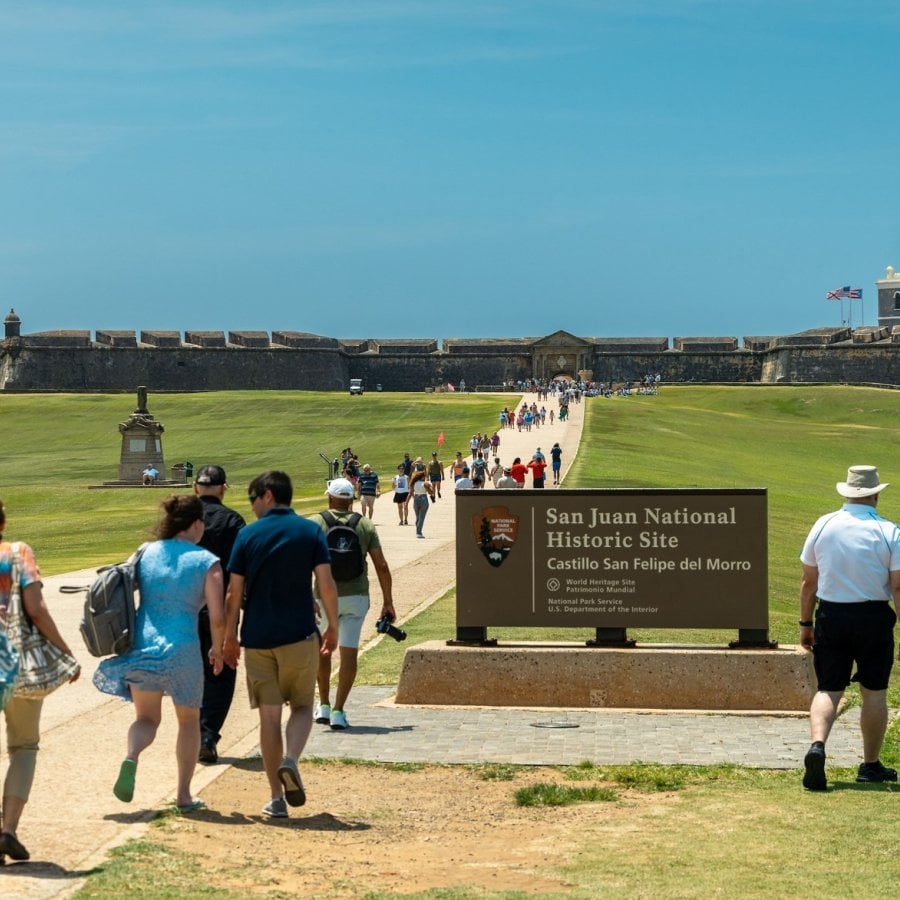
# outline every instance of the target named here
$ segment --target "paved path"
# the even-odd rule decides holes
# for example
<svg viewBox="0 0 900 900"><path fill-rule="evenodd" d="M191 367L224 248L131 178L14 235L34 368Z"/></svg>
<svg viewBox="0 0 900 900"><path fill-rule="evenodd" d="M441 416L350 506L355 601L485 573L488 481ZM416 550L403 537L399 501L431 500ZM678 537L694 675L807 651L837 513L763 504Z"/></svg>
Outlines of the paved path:
<svg viewBox="0 0 900 900"><path fill-rule="evenodd" d="M351 730L342 735L316 725L306 755L437 762L576 763L586 759L599 763L631 762L692 763L730 762L763 767L794 767L808 738L804 717L749 716L578 710L567 711L396 707L390 704L391 688L357 687L351 697ZM0 869L0 896L45 898L71 892L80 884L83 874L102 861L111 846L135 836L160 809L171 803L174 786L174 717L167 707L156 743L142 755L133 803L120 804L110 791L124 753L126 732L133 718L131 705L98 693L90 683L97 661L80 654L84 671L79 683L62 688L44 703L42 740L34 789L19 834L32 852L34 863ZM445 593L455 581L455 520L453 495L447 490L430 508L425 525L426 540L416 540L414 527L399 527L389 492L376 502L374 519L394 575L394 597L401 621ZM257 721L241 690L241 681L220 745L220 764L198 768L193 787L198 793L230 764L257 751ZM564 472L575 456L581 436L584 405L573 405L570 421L529 433L503 430L500 457L508 464L516 455L528 460L538 445L546 453L556 440L562 445ZM45 579L45 594L61 629L75 647L83 597L58 593L61 584L88 584L95 573L91 569ZM839 720L828 749L834 764L851 765L859 761L856 713ZM376 589L364 635L372 638L380 600ZM457 448L446 447L445 462ZM522 398L509 395L510 404Z"/></svg>

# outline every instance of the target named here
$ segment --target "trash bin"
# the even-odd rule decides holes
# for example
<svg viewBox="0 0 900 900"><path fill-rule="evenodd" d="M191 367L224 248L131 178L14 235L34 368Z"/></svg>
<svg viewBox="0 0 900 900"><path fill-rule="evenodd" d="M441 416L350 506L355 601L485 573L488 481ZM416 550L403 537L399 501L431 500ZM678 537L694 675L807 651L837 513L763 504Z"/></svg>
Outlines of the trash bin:
<svg viewBox="0 0 900 900"><path fill-rule="evenodd" d="M184 481L185 477L185 467L183 463L171 465L171 477L173 481L180 482Z"/></svg>
<svg viewBox="0 0 900 900"><path fill-rule="evenodd" d="M184 471L185 481L188 482L192 481L193 477L193 470L194 466L192 462L186 461L184 464Z"/></svg>
<svg viewBox="0 0 900 900"><path fill-rule="evenodd" d="M381 392L382 390L382 384L378 383L377 385L376 383L376 391Z"/></svg>

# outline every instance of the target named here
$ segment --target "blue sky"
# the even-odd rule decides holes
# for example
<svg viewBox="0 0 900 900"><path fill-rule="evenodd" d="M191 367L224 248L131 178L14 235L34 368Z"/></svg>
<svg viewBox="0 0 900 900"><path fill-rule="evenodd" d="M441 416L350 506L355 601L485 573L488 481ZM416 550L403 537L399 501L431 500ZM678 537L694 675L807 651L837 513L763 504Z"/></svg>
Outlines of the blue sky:
<svg viewBox="0 0 900 900"><path fill-rule="evenodd" d="M769 335L840 323L849 306L824 301L825 291L847 284L864 288L864 304L853 303L853 325L876 320L875 280L900 261L897 177L900 152L896 54L900 41L900 5L886 0L552 0L332 0L328 2L0 2L0 307L16 307L24 333L55 329L296 330L340 337L538 336L562 328L584 336Z"/></svg>

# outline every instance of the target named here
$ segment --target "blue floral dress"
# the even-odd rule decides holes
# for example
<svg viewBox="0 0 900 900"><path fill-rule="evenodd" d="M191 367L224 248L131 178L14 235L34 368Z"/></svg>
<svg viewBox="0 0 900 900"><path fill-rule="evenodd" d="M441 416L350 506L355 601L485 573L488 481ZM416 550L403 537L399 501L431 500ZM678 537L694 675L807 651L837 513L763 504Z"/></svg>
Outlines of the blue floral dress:
<svg viewBox="0 0 900 900"><path fill-rule="evenodd" d="M130 687L148 691L160 691L170 696L177 705L197 708L201 707L204 677L198 631L198 614L204 603L204 582L209 569L218 561L215 555L187 541L176 538L156 541L147 547L139 562L140 604L137 610L135 644L127 653L102 660L92 681L100 691L131 700Z"/></svg>

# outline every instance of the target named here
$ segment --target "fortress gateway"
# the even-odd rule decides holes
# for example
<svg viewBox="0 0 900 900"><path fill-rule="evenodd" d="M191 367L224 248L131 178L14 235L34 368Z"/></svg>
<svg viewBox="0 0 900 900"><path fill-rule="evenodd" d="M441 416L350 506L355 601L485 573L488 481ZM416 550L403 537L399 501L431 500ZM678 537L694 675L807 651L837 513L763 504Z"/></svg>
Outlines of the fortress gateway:
<svg viewBox="0 0 900 900"><path fill-rule="evenodd" d="M664 382L775 383L834 382L896 386L900 381L900 278L890 267L878 286L878 325L858 327L819 328L784 336L706 337L652 337L621 338L581 337L562 330L540 338L480 339L405 339L340 339L293 331L140 331L95 330L71 330L21 334L21 319L13 309L4 319L5 336L0 346L0 392L131 392L138 383L156 392L256 389L348 390L350 378L361 378L368 390L415 391L464 380L468 389L495 389L510 381L566 376L617 383L659 373Z"/></svg>

